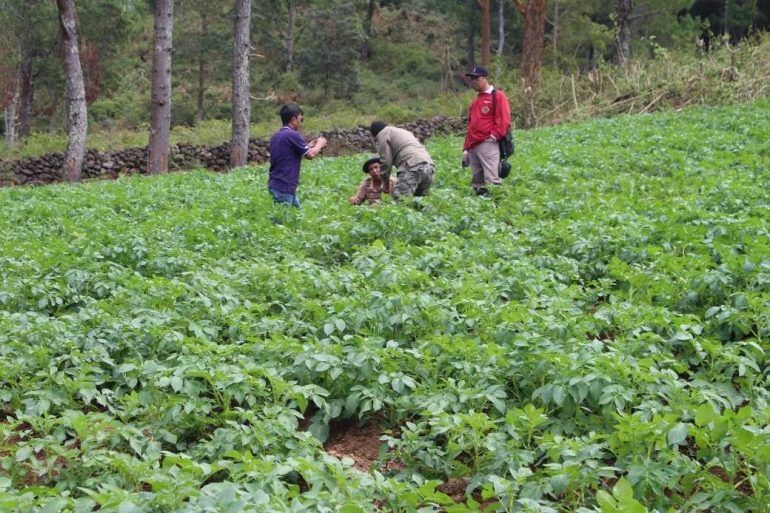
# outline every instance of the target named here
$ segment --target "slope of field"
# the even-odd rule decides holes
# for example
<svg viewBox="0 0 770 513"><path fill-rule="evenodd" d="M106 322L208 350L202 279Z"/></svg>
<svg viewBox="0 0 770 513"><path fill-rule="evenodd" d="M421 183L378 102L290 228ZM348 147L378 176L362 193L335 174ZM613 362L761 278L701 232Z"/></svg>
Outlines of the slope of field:
<svg viewBox="0 0 770 513"><path fill-rule="evenodd" d="M302 212L274 207L266 191L265 166L225 174L198 172L83 184L0 190L0 510L201 511L473 511L764 511L770 501L770 361L770 244L767 221L770 211L770 103L690 110L683 113L599 120L518 134L513 174L491 199L475 198L460 164L460 139L438 139L427 145L437 164L437 180L430 197L371 208L346 205L361 178L361 156L305 162L300 193ZM378 460L363 466L322 444L364 424L381 445Z"/></svg>

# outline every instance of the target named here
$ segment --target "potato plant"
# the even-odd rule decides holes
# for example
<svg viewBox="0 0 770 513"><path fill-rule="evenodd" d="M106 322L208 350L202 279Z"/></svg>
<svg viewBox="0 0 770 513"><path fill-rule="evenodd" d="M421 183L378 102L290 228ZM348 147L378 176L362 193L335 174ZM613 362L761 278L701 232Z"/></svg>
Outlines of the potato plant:
<svg viewBox="0 0 770 513"><path fill-rule="evenodd" d="M461 138L434 139L427 145L437 164L437 180L430 197L357 208L346 203L360 179L359 156L305 162L300 192L301 212L274 206L267 192L265 166L220 175L203 171L39 188L0 189L0 510L141 511L572 511L762 511L770 502L770 360L770 244L767 225L770 178L770 103L697 110L611 119L518 133L513 175L488 199L476 198L459 163ZM366 473L324 451L323 442L342 420L377 423L382 429L380 460ZM451 479L466 483L465 497L458 501L440 490Z"/></svg>

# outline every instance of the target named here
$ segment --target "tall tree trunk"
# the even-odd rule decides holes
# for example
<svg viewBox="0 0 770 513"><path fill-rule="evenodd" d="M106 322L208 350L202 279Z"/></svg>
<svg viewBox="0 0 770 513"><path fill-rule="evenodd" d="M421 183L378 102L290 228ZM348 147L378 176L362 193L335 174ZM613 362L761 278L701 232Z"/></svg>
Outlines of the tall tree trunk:
<svg viewBox="0 0 770 513"><path fill-rule="evenodd" d="M90 106L99 98L102 72L101 69L101 55L99 47L94 44L85 43L81 36L81 41L84 47L80 47L81 63L84 67L84 78L86 94L86 105Z"/></svg>
<svg viewBox="0 0 770 513"><path fill-rule="evenodd" d="M469 11L468 22L468 30L466 48L467 71L471 71L475 66L475 18L476 0L468 0Z"/></svg>
<svg viewBox="0 0 770 513"><path fill-rule="evenodd" d="M553 31L552 48L553 57L553 63L555 69L558 65L558 35L560 27L560 5L558 0L554 4L555 11L554 12Z"/></svg>
<svg viewBox="0 0 770 513"><path fill-rule="evenodd" d="M206 63L207 59L206 44L208 36L208 3L204 1L200 3L201 32L199 52L198 73L197 108L196 120L199 125L204 117L204 102L206 71Z"/></svg>
<svg viewBox="0 0 770 513"><path fill-rule="evenodd" d="M32 127L33 117L34 83L33 64L34 58L34 54L28 50L22 51L22 60L20 68L20 96L18 137L23 138L29 136Z"/></svg>
<svg viewBox="0 0 770 513"><path fill-rule="evenodd" d="M546 9L545 0L529 0L525 6L521 0L512 0L514 4L524 16L524 37L522 53L522 73L526 88L533 94L538 88L542 63L542 53L544 42L545 19Z"/></svg>
<svg viewBox="0 0 770 513"><path fill-rule="evenodd" d="M16 109L18 101L18 94L16 94L13 99L5 109L4 113L5 127L5 141L8 148L14 148L16 141Z"/></svg>
<svg viewBox="0 0 770 513"><path fill-rule="evenodd" d="M234 45L232 70L233 105L232 120L232 132L230 162L230 169L245 165L248 160L248 152L250 121L249 68L250 31L251 15L251 0L236 0L236 10L234 26Z"/></svg>
<svg viewBox="0 0 770 513"><path fill-rule="evenodd" d="M285 45L287 54L287 60L286 71L289 72L293 71L294 67L295 28L296 18L296 0L289 0L288 22L285 41Z"/></svg>
<svg viewBox="0 0 770 513"><path fill-rule="evenodd" d="M498 6L498 46L495 52L499 55L502 55L504 47L505 39L505 16L504 18L505 11L504 7L507 0L497 0Z"/></svg>
<svg viewBox="0 0 770 513"><path fill-rule="evenodd" d="M153 58L151 124L148 148L148 173L159 174L168 171L169 143L169 138L171 119L171 61L174 0L155 0L154 27L154 47Z"/></svg>
<svg viewBox="0 0 770 513"><path fill-rule="evenodd" d="M729 17L730 13L729 8L730 4L730 0L724 0L724 17L723 30L725 35L730 36L730 32ZM730 39L727 40L730 41Z"/></svg>
<svg viewBox="0 0 770 513"><path fill-rule="evenodd" d="M15 71L16 76L13 82L13 94L11 99L5 109L5 140L8 147L13 148L16 142L16 121L17 109L20 97L20 73L17 67Z"/></svg>
<svg viewBox="0 0 770 513"><path fill-rule="evenodd" d="M48 110L49 121L48 126L48 133L51 134L55 133L56 130L58 106L59 102L60 92L58 89L55 89L52 94L52 102L51 106Z"/></svg>
<svg viewBox="0 0 770 513"><path fill-rule="evenodd" d="M69 106L68 142L64 160L63 179L73 182L79 182L84 158L88 124L84 82L78 49L75 15L74 0L57 0L63 52L66 73L67 93L67 99Z"/></svg>
<svg viewBox="0 0 770 513"><path fill-rule="evenodd" d="M618 32L616 44L617 58L617 63L624 67L626 66L630 57L631 41L631 31L630 18L634 7L633 0L617 0L617 18Z"/></svg>
<svg viewBox="0 0 770 513"><path fill-rule="evenodd" d="M369 41L371 37L373 20L375 9L375 0L369 0L367 11L367 15L364 21L363 29L364 31L364 36L361 51L361 61L367 61L371 55L369 45Z"/></svg>
<svg viewBox="0 0 770 513"><path fill-rule="evenodd" d="M482 49L482 64L485 66L489 66L490 62L491 30L490 25L490 0L477 0L480 8L481 14Z"/></svg>

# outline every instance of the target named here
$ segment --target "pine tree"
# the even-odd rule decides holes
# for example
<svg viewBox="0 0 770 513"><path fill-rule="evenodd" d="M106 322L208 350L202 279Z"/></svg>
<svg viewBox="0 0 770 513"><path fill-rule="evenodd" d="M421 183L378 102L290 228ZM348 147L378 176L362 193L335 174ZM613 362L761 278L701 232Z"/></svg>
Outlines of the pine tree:
<svg viewBox="0 0 770 513"><path fill-rule="evenodd" d="M148 149L148 172L156 174L165 173L168 169L169 145L169 138L171 119L171 61L174 0L155 0L154 23L154 43L152 81L152 96L151 125Z"/></svg>
<svg viewBox="0 0 770 513"><path fill-rule="evenodd" d="M74 0L57 0L61 33L62 46L66 75L66 85L69 117L68 130L68 142L64 160L63 179L72 182L79 182L84 158L88 124L86 98L83 75L78 48Z"/></svg>
<svg viewBox="0 0 770 513"><path fill-rule="evenodd" d="M232 75L233 102L230 168L234 168L246 165L248 158L249 131L250 125L249 67L250 32L251 16L251 0L236 0L236 9L234 27L234 37Z"/></svg>

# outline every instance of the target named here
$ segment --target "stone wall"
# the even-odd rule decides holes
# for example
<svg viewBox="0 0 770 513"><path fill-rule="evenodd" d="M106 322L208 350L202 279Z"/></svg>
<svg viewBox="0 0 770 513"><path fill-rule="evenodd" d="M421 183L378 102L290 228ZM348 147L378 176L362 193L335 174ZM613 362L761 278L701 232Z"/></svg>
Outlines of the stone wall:
<svg viewBox="0 0 770 513"><path fill-rule="evenodd" d="M41 185L60 182L64 156L61 152L38 157L15 161L0 161L0 186L25 185ZM113 179L122 174L146 174L147 148L130 148L118 151L103 153L93 149L87 152L81 174L82 179ZM200 167L216 171L226 170L229 164L230 144L226 142L218 146L195 146L187 144L172 145L168 168L173 171L181 171ZM367 127L348 129L333 129L320 134L328 139L328 144L322 155L327 156L376 152L375 142ZM420 120L400 126L411 131L422 141L438 134L463 134L467 121L461 118L447 118L441 116L426 120ZM248 162L259 164L269 160L268 141L263 139L250 139Z"/></svg>

